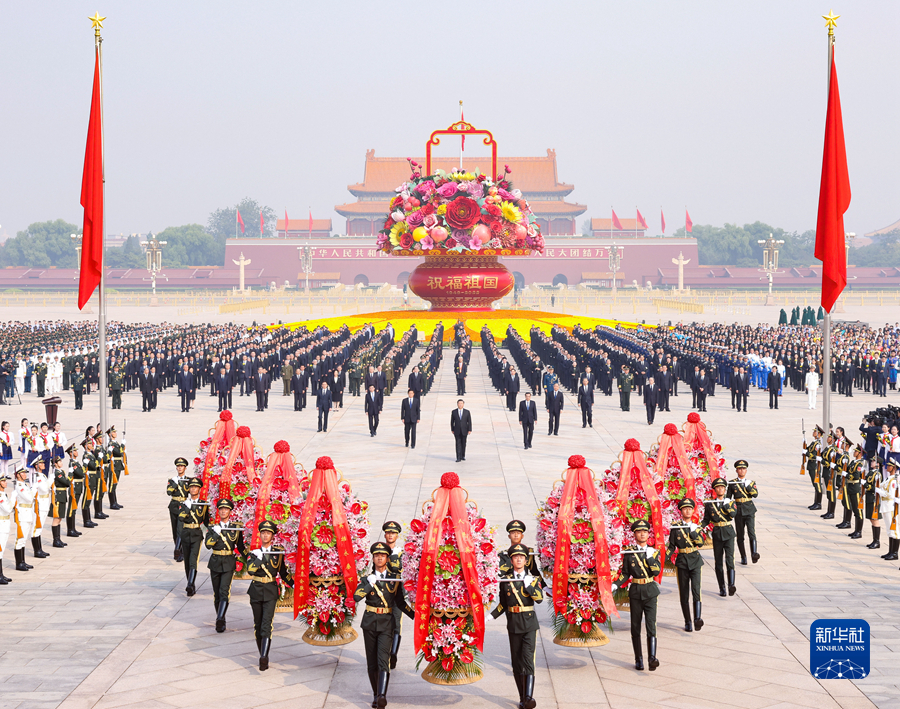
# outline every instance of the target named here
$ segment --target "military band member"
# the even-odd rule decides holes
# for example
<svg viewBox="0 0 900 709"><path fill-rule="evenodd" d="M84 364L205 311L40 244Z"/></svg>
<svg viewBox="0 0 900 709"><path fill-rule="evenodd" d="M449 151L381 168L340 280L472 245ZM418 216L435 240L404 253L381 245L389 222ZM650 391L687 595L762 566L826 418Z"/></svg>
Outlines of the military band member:
<svg viewBox="0 0 900 709"><path fill-rule="evenodd" d="M536 636L539 629L539 623L535 610L535 604L543 602L543 593L538 577L531 574L527 568L530 550L524 544L514 544L506 551L511 565L501 570L500 577L511 581L500 584L499 603L491 613L493 620L506 613L512 669L519 693L519 706L525 709L533 709L536 705L534 698L534 691Z"/></svg>
<svg viewBox="0 0 900 709"><path fill-rule="evenodd" d="M675 559L676 573L680 600L686 632L691 632L695 629L699 631L704 625L701 615L702 606L701 585L701 576L703 560L699 552L705 541L702 528L691 520L695 510L695 501L686 497L680 501L678 505L682 518L679 524L670 529L667 552L671 559L677 552ZM691 617L691 604L690 597L693 605L693 625Z"/></svg>
<svg viewBox="0 0 900 709"><path fill-rule="evenodd" d="M54 548L62 548L68 545L61 540L61 526L62 519L67 517L71 485L67 472L63 466L64 457L54 456L52 459L53 469L51 513L53 519L51 528Z"/></svg>
<svg viewBox="0 0 900 709"><path fill-rule="evenodd" d="M847 437L842 437L839 442L839 449L838 466L835 470L835 475L833 483L837 489L836 496L841 503L842 513L842 521L838 524L834 526L839 529L847 529L851 527L850 520L852 516L852 512L847 505L847 500L846 481L848 469L852 461L852 457L850 451L851 442Z"/></svg>
<svg viewBox="0 0 900 709"><path fill-rule="evenodd" d="M15 493L10 484L11 477L4 471L0 476L0 585L6 585L12 580L4 575L2 565L4 552L6 548L12 521L12 516L15 506Z"/></svg>
<svg viewBox="0 0 900 709"><path fill-rule="evenodd" d="M836 505L836 497L837 491L835 473L838 467L840 454L837 443L837 436L832 430L827 434L826 443L822 453L823 460L821 466L822 473L821 478L821 482L825 487L825 492L828 502L826 513L820 516L824 519L833 519Z"/></svg>
<svg viewBox="0 0 900 709"><path fill-rule="evenodd" d="M400 524L395 521L387 521L382 527L386 543L391 550L388 561L388 565L391 571L402 577L402 558L400 553L396 550L398 537L402 529ZM395 628L391 646L390 659L390 669L395 669L401 640L402 624L402 609L395 607L394 617L395 621Z"/></svg>
<svg viewBox="0 0 900 709"><path fill-rule="evenodd" d="M183 561L183 552L181 544L178 514L181 504L187 496L187 483L189 479L186 473L188 462L184 457L177 457L174 462L176 474L167 481L167 495L171 497L168 507L173 538L174 550L173 558L177 562Z"/></svg>
<svg viewBox="0 0 900 709"><path fill-rule="evenodd" d="M103 498L108 489L107 477L108 477L107 467L108 463L108 457L104 450L103 435L103 431L98 431L93 435L94 443L94 447L92 453L97 463L99 484L96 490L91 490L94 494L93 501L95 519L106 519L110 516L103 512Z"/></svg>
<svg viewBox="0 0 900 709"><path fill-rule="evenodd" d="M72 443L65 451L69 459L70 497L66 519L67 527L67 537L77 537L83 534L77 531L75 525L75 519L77 510L84 505L85 481L85 474L79 460L76 443Z"/></svg>
<svg viewBox="0 0 900 709"><path fill-rule="evenodd" d="M43 520L49 515L51 504L51 482L46 471L43 458L34 460L33 467L32 486L36 493L36 511L37 515L31 537L31 541L35 558L44 558L50 555L42 549Z"/></svg>
<svg viewBox="0 0 900 709"><path fill-rule="evenodd" d="M195 586L199 557L203 543L204 536L202 530L203 525L208 526L209 518L209 507L207 502L199 498L203 482L200 477L192 477L187 481L188 497L181 503L178 514L181 543L184 559L184 566L187 585L185 590L188 597L194 596L196 590Z"/></svg>
<svg viewBox="0 0 900 709"><path fill-rule="evenodd" d="M107 454L111 464L107 466L107 484L110 503L110 508L116 510L124 508L118 503L117 496L117 487L125 471L125 440L119 441L116 428L113 426L106 431L110 441L107 445Z"/></svg>
<svg viewBox="0 0 900 709"><path fill-rule="evenodd" d="M93 528L98 526L91 518L90 506L95 493L100 488L99 477L99 469L97 461L93 454L93 438L88 436L82 441L81 446L84 450L81 459L81 465L85 475L85 492L84 503L82 508L83 526L86 528Z"/></svg>
<svg viewBox="0 0 900 709"><path fill-rule="evenodd" d="M400 573L390 566L392 550L386 542L377 542L370 547L373 560L373 572L361 580L353 596L357 603L365 601L366 605L361 624L365 645L368 675L374 696L372 707L384 707L387 703L386 696L390 678L391 660L394 638L398 637L397 610L413 618L414 614L407 602Z"/></svg>
<svg viewBox="0 0 900 709"><path fill-rule="evenodd" d="M230 599L231 588L237 560L234 552L236 548L242 556L245 555L243 529L229 523L234 504L230 499L224 498L218 501L217 506L219 522L206 530L205 546L212 551L208 563L214 596L214 606L216 610L216 632L221 633L226 630L226 614Z"/></svg>
<svg viewBox="0 0 900 709"><path fill-rule="evenodd" d="M741 565L747 565L745 546L745 529L749 542L752 563L757 563L760 558L755 530L755 515L757 510L753 501L758 496L758 492L755 481L750 480L747 476L748 463L744 460L738 460L734 464L738 477L730 481L728 485L728 490L735 503L734 519L737 535L736 539L741 558Z"/></svg>
<svg viewBox="0 0 900 709"><path fill-rule="evenodd" d="M523 544L523 539L526 526L521 520L512 520L507 524L506 529L510 542L512 546ZM546 583L540 570L537 563L533 548L525 546L528 551L528 556L525 567L528 572L533 576L538 579L538 583L542 590L546 589ZM508 570L511 566L511 561L506 551L501 551L499 555L501 571Z"/></svg>
<svg viewBox="0 0 900 709"><path fill-rule="evenodd" d="M631 636L635 659L635 669L640 670L644 669L641 639L641 620L645 619L649 660L648 664L650 672L658 668L656 623L658 598L660 591L655 579L662 571L662 563L656 548L647 546L650 530L650 524L644 520L637 520L630 526L635 538L636 544L627 546L623 552L621 568L612 586L613 592L630 579L629 590L629 600L631 620Z"/></svg>
<svg viewBox="0 0 900 709"><path fill-rule="evenodd" d="M823 459L822 454L824 448L822 438L824 431L820 426L816 425L813 431L813 441L809 443L804 442L804 454L806 470L810 478L814 491L814 503L807 507L811 510L821 510L821 504L823 492L823 488L821 480L821 475Z"/></svg>
<svg viewBox="0 0 900 709"><path fill-rule="evenodd" d="M36 521L36 496L37 492L28 481L28 470L23 467L16 471L15 476L16 481L14 490L15 502L15 508L14 512L17 531L17 536L14 553L17 571L28 571L34 567L25 562L25 549L26 539L31 537Z"/></svg>
<svg viewBox="0 0 900 709"><path fill-rule="evenodd" d="M900 550L900 522L897 518L900 507L900 500L898 496L900 492L900 480L898 480L898 463L893 459L889 459L886 463L882 481L877 491L880 500L881 512L887 532L888 542L888 552L880 558L891 561L898 559L898 550Z"/></svg>
<svg viewBox="0 0 900 709"><path fill-rule="evenodd" d="M247 574L252 578L247 592L250 597L250 603L254 619L255 636L260 655L259 662L259 671L268 670L268 656L271 644L273 620L279 593L276 577L280 576L285 584L293 588L293 578L286 564L283 547L271 544L278 529L272 521L265 520L258 525L261 547L252 551L248 557Z"/></svg>
<svg viewBox="0 0 900 709"><path fill-rule="evenodd" d="M844 476L843 489L843 503L846 514L854 518L854 531L848 535L852 539L862 539L863 517L863 503L861 495L861 488L866 472L865 449L857 444L853 450L854 459L850 461L842 475Z"/></svg>
<svg viewBox="0 0 900 709"><path fill-rule="evenodd" d="M880 461L875 457L870 460L866 471L864 487L865 497L865 505L864 510L866 519L870 521L872 529L872 542L866 546L870 549L880 549L881 521L882 517L878 494L878 489L882 480Z"/></svg>
<svg viewBox="0 0 900 709"><path fill-rule="evenodd" d="M715 571L719 587L719 596L726 597L726 583L725 574L727 568L728 584L728 595L733 595L736 591L736 574L734 564L734 544L736 533L732 523L735 513L735 503L733 499L726 497L728 482L720 477L713 480L712 485L716 498L705 503L704 517L702 523L704 527L712 525L712 538L714 551Z"/></svg>

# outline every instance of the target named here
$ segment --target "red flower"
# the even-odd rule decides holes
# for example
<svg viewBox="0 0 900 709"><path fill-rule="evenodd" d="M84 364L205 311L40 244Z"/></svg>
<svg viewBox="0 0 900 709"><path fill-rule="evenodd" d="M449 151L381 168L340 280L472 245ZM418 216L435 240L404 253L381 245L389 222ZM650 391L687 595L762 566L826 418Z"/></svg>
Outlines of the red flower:
<svg viewBox="0 0 900 709"><path fill-rule="evenodd" d="M425 532L426 526L419 518L414 518L410 524L412 531L418 533Z"/></svg>
<svg viewBox="0 0 900 709"><path fill-rule="evenodd" d="M613 544L609 546L609 554L610 556L614 556L618 555L621 551L621 547L619 545Z"/></svg>
<svg viewBox="0 0 900 709"><path fill-rule="evenodd" d="M407 232L400 235L399 243L402 249L410 249L413 244L413 236Z"/></svg>
<svg viewBox="0 0 900 709"><path fill-rule="evenodd" d="M228 421L232 420L233 416L231 412L229 410L225 410L221 412L220 413L219 418L223 421Z"/></svg>
<svg viewBox="0 0 900 709"><path fill-rule="evenodd" d="M480 545L481 550L483 554L488 555L492 553L494 549L492 542L485 542Z"/></svg>
<svg viewBox="0 0 900 709"><path fill-rule="evenodd" d="M283 440L280 440L275 443L274 450L277 453L282 453L282 454L290 452L290 446L288 442Z"/></svg>
<svg viewBox="0 0 900 709"><path fill-rule="evenodd" d="M453 237L449 237L445 239L444 244L447 249L451 249L457 246L457 242Z"/></svg>
<svg viewBox="0 0 900 709"><path fill-rule="evenodd" d="M567 622L571 625L575 624L577 620L577 618L574 613L569 613L566 617Z"/></svg>
<svg viewBox="0 0 900 709"><path fill-rule="evenodd" d="M358 503L353 503L350 510L352 514L353 514L357 515L361 513L362 509L361 505Z"/></svg>
<svg viewBox="0 0 900 709"><path fill-rule="evenodd" d="M433 204L429 203L425 203L421 208L422 214L426 216L435 213L436 209Z"/></svg>
<svg viewBox="0 0 900 709"><path fill-rule="evenodd" d="M321 470L325 470L334 469L334 465L332 459L327 456L320 456L316 461L316 468Z"/></svg>
<svg viewBox="0 0 900 709"><path fill-rule="evenodd" d="M329 630L328 626L323 623L320 623L319 629L321 634L323 635L327 635L329 634Z"/></svg>
<svg viewBox="0 0 900 709"><path fill-rule="evenodd" d="M688 422L693 423L695 424L700 422L700 418L699 414L695 412L690 412L692 413L689 413L687 418Z"/></svg>
<svg viewBox="0 0 900 709"><path fill-rule="evenodd" d="M631 438L625 441L625 450L631 452L635 452L640 450L640 443L635 438Z"/></svg>
<svg viewBox="0 0 900 709"><path fill-rule="evenodd" d="M194 463L195 465L199 465L201 461L202 460L198 457L195 457L194 459Z"/></svg>
<svg viewBox="0 0 900 709"><path fill-rule="evenodd" d="M554 508L558 508L559 504L559 500L558 500L554 497L552 497L548 499L547 503L549 507Z"/></svg>
<svg viewBox="0 0 900 709"><path fill-rule="evenodd" d="M586 634L590 632L592 628L592 623L587 621L581 623L580 630L581 628L582 633Z"/></svg>
<svg viewBox="0 0 900 709"><path fill-rule="evenodd" d="M318 529L315 533L316 538L320 543L328 545L334 541L334 535L331 529L323 526Z"/></svg>
<svg viewBox="0 0 900 709"><path fill-rule="evenodd" d="M410 553L411 554L415 553L415 552L417 548L415 544L411 542L407 543L406 543L404 548L406 552Z"/></svg>
<svg viewBox="0 0 900 709"><path fill-rule="evenodd" d="M441 477L441 487L451 489L458 487L460 482L459 477L455 472L445 472Z"/></svg>
<svg viewBox="0 0 900 709"><path fill-rule="evenodd" d="M540 522L541 529L548 530L552 528L552 523L549 521L551 520L543 519Z"/></svg>
<svg viewBox="0 0 900 709"><path fill-rule="evenodd" d="M367 535L367 531L364 527L360 527L357 531L357 535L359 538L363 538Z"/></svg>
<svg viewBox="0 0 900 709"><path fill-rule="evenodd" d="M287 490L289 485L287 481L282 478L278 478L273 481L273 488L278 491L282 492Z"/></svg>
<svg viewBox="0 0 900 709"><path fill-rule="evenodd" d="M664 433L671 436L677 434L678 430L676 425L672 423L669 423L664 426Z"/></svg>
<svg viewBox="0 0 900 709"><path fill-rule="evenodd" d="M593 529L588 523L584 522L578 522L573 525L572 536L578 539L588 539Z"/></svg>
<svg viewBox="0 0 900 709"><path fill-rule="evenodd" d="M441 661L442 668L447 672L452 672L454 665L454 657L444 657Z"/></svg>
<svg viewBox="0 0 900 709"><path fill-rule="evenodd" d="M664 487L663 483L664 482L660 481L656 483L655 482L655 487L657 494L662 494Z"/></svg>
<svg viewBox="0 0 900 709"><path fill-rule="evenodd" d="M329 615L326 611L323 611L319 613L319 618L322 623L327 622Z"/></svg>
<svg viewBox="0 0 900 709"><path fill-rule="evenodd" d="M439 567L443 570L449 572L454 570L459 564L459 556L453 551L448 550L440 553L437 560Z"/></svg>
<svg viewBox="0 0 900 709"><path fill-rule="evenodd" d="M290 512L292 516L298 516L302 514L302 505L290 505Z"/></svg>
<svg viewBox="0 0 900 709"><path fill-rule="evenodd" d="M578 455L571 455L568 460L568 468L583 468L587 465L584 456Z"/></svg>
<svg viewBox="0 0 900 709"><path fill-rule="evenodd" d="M249 426L239 426L236 432L238 437L247 438L251 436L251 432Z"/></svg>
<svg viewBox="0 0 900 709"><path fill-rule="evenodd" d="M435 661L437 659L435 654L433 652L429 646L425 651L425 657L426 661L431 662Z"/></svg>
<svg viewBox="0 0 900 709"><path fill-rule="evenodd" d="M460 655L460 662L467 664L473 663L474 659L473 655L469 649L465 649Z"/></svg>
<svg viewBox="0 0 900 709"><path fill-rule="evenodd" d="M477 202L469 197L463 196L459 196L450 202L447 206L445 218L447 222L452 228L459 229L468 229L474 226L480 217L480 208Z"/></svg>
<svg viewBox="0 0 900 709"><path fill-rule="evenodd" d="M235 495L243 497L248 493L249 489L247 483L239 482L234 486L233 490Z"/></svg>
<svg viewBox="0 0 900 709"><path fill-rule="evenodd" d="M486 525L486 520L483 518L478 518L475 522L473 526L474 531L477 532L481 531Z"/></svg>
<svg viewBox="0 0 900 709"><path fill-rule="evenodd" d="M676 479L672 479L668 481L667 486L668 493L671 495L679 492L681 487L681 482Z"/></svg>

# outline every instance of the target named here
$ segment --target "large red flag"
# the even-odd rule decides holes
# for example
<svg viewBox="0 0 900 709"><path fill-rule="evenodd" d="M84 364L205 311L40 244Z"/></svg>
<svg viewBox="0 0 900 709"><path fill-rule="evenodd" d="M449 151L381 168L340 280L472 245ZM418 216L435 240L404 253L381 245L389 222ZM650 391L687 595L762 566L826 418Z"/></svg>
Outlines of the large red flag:
<svg viewBox="0 0 900 709"><path fill-rule="evenodd" d="M82 309L100 283L103 264L103 197L103 181L102 109L101 104L99 48L95 53L95 65L91 105L80 202L84 210L84 214L78 308Z"/></svg>
<svg viewBox="0 0 900 709"><path fill-rule="evenodd" d="M685 217L685 227L686 233L692 233L692 229L693 223L686 208Z"/></svg>
<svg viewBox="0 0 900 709"><path fill-rule="evenodd" d="M649 229L648 225L646 221L638 209L636 207L636 215L638 224L644 229Z"/></svg>
<svg viewBox="0 0 900 709"><path fill-rule="evenodd" d="M313 227L313 220L311 212L311 208L309 211L309 222L308 224L309 236L311 239Z"/></svg>
<svg viewBox="0 0 900 709"><path fill-rule="evenodd" d="M821 305L829 313L847 283L845 240L843 217L851 201L851 193L835 62L832 54L822 170L816 232L815 257L823 262Z"/></svg>
<svg viewBox="0 0 900 709"><path fill-rule="evenodd" d="M262 237L264 234L264 216L262 211L260 211L260 233Z"/></svg>
<svg viewBox="0 0 900 709"><path fill-rule="evenodd" d="M285 208L285 238L288 238L289 234L289 225L288 214Z"/></svg>
<svg viewBox="0 0 900 709"><path fill-rule="evenodd" d="M664 215L662 208L660 213L661 217L661 229L663 234L664 234L666 229L666 225Z"/></svg>
<svg viewBox="0 0 900 709"><path fill-rule="evenodd" d="M236 210L236 218L238 223L239 223L242 235L245 231L245 226L241 215L239 211L240 210Z"/></svg>
<svg viewBox="0 0 900 709"><path fill-rule="evenodd" d="M622 225L616 214L614 210L611 210L612 214L612 226L616 229L622 231L623 229Z"/></svg>

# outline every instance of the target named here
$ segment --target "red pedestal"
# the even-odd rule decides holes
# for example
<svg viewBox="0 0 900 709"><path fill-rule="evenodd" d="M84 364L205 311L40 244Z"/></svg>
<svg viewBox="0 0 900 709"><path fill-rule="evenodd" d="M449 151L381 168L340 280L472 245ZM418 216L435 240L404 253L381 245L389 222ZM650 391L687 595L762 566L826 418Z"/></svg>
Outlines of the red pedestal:
<svg viewBox="0 0 900 709"><path fill-rule="evenodd" d="M437 255L427 255L424 260L410 275L408 283L411 291L431 304L431 310L448 311L490 311L492 303L512 291L514 284L514 277L500 261L497 255L452 253Z"/></svg>

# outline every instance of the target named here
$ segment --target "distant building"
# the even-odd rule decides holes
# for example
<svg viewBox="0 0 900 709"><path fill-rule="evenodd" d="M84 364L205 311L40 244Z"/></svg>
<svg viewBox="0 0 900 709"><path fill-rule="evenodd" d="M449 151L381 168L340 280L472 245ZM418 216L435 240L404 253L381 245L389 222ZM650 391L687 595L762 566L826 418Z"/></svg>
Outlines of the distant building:
<svg viewBox="0 0 900 709"><path fill-rule="evenodd" d="M290 219L285 233L285 219L278 219L276 222L276 232L278 237L283 238L302 238L306 237L321 238L326 238L331 236L332 230L332 219L312 219L310 224L310 218L304 219Z"/></svg>
<svg viewBox="0 0 900 709"><path fill-rule="evenodd" d="M881 236L883 236L896 231L900 231L900 219L894 223L881 229L866 234L864 235L870 239L876 239Z"/></svg>
<svg viewBox="0 0 900 709"><path fill-rule="evenodd" d="M636 219L620 218L619 223L623 227L621 230L613 227L612 218L591 218L591 230L594 237L610 239L627 239L642 238L646 235L647 227L640 226Z"/></svg>

